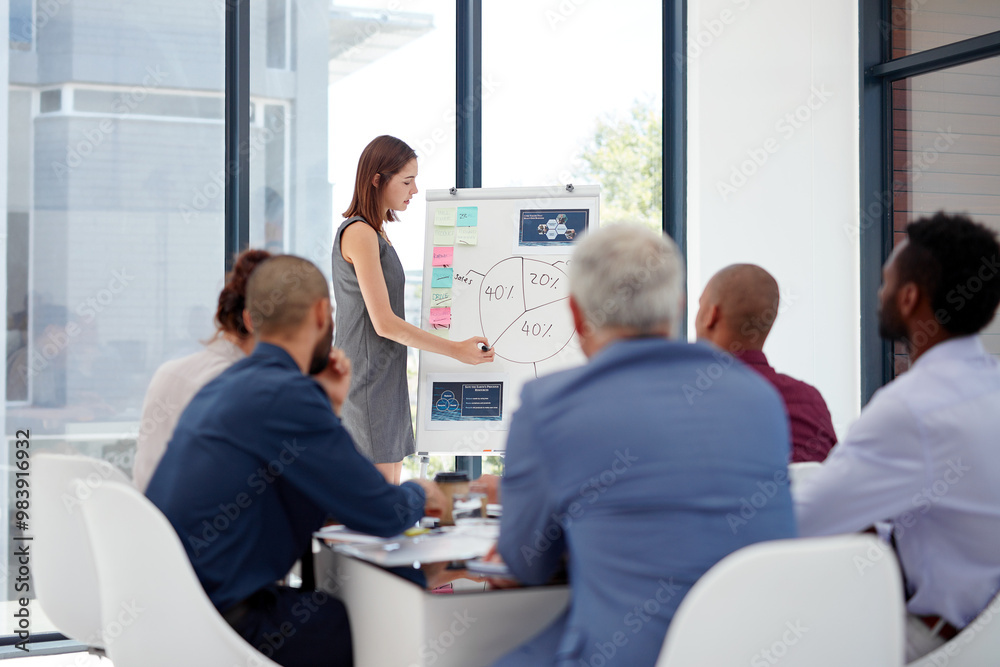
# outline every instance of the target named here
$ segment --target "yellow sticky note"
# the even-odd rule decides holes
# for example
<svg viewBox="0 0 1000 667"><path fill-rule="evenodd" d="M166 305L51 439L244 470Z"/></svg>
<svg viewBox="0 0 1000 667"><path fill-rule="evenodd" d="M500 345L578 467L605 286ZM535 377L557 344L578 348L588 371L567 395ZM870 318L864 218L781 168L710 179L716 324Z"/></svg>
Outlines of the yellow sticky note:
<svg viewBox="0 0 1000 667"><path fill-rule="evenodd" d="M448 226L455 227L457 220L457 209L453 207L451 208L439 208L435 210L434 219L434 226Z"/></svg>
<svg viewBox="0 0 1000 667"><path fill-rule="evenodd" d="M452 290L447 288L441 289L435 288L431 290L431 297L430 302L431 308L444 307L450 307L452 302Z"/></svg>
<svg viewBox="0 0 1000 667"><path fill-rule="evenodd" d="M478 245L478 227L457 227L456 240L458 245Z"/></svg>
<svg viewBox="0 0 1000 667"><path fill-rule="evenodd" d="M433 246L454 246L456 237L456 227L453 226L449 227L445 226L443 227L435 226L433 234ZM478 229L476 228L462 228L465 229Z"/></svg>

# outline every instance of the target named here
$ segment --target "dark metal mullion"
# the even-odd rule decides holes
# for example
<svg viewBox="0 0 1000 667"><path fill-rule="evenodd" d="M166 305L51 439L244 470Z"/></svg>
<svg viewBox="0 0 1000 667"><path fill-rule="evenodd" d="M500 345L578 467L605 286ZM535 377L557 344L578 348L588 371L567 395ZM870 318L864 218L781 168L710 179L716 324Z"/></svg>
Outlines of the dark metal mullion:
<svg viewBox="0 0 1000 667"><path fill-rule="evenodd" d="M227 0L225 4L225 171L225 270L231 270L236 255L249 245L249 201L250 179L249 170L250 118L250 0Z"/></svg>
<svg viewBox="0 0 1000 667"><path fill-rule="evenodd" d="M662 223L663 229L677 244L683 257L687 259L686 197L687 193L687 145L686 138L687 122L686 69L687 0L667 0L663 5L662 28L663 120ZM682 318L679 326L682 337L687 337L687 310L682 308Z"/></svg>
<svg viewBox="0 0 1000 667"><path fill-rule="evenodd" d="M482 103L481 97L482 49L482 0L457 0L456 25L456 186L460 188L481 188Z"/></svg>
<svg viewBox="0 0 1000 667"><path fill-rule="evenodd" d="M890 60L886 59L870 67L869 73L874 76L884 78L890 82L938 70L957 66L1000 55L1000 31L998 31Z"/></svg>
<svg viewBox="0 0 1000 667"><path fill-rule="evenodd" d="M889 166L892 158L891 114L891 82L871 73L873 66L886 60L890 54L889 34L880 28L889 25L889 1L875 2L860 0L860 56L861 69L860 86L861 113L860 124L860 190L859 235L861 274L860 278L861 374L862 406L866 404L875 391L892 379L892 346L878 335L878 291L881 285L881 268L891 250L893 201Z"/></svg>
<svg viewBox="0 0 1000 667"><path fill-rule="evenodd" d="M481 96L482 90L482 0L457 0L456 7L456 186L460 188L481 188L482 102ZM455 471L466 471L471 479L477 479L482 473L483 456L455 456Z"/></svg>

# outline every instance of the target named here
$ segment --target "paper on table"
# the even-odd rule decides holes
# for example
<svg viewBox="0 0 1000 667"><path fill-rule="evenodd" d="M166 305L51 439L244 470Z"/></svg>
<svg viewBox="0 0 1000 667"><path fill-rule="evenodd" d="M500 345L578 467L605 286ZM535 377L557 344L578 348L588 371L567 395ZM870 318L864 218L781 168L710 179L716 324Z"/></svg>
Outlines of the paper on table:
<svg viewBox="0 0 1000 667"><path fill-rule="evenodd" d="M453 277L453 268L432 268L432 277L431 288L448 288L452 287Z"/></svg>
<svg viewBox="0 0 1000 667"><path fill-rule="evenodd" d="M478 208L474 206L469 207L458 207L457 212L457 226L462 227L475 227L478 223Z"/></svg>
<svg viewBox="0 0 1000 667"><path fill-rule="evenodd" d="M432 253L432 266L437 267L447 267L453 264L454 247L450 246L446 246L444 247L434 247Z"/></svg>
<svg viewBox="0 0 1000 667"><path fill-rule="evenodd" d="M434 219L434 226L455 226L457 219L457 212L456 208L439 208L435 210Z"/></svg>
<svg viewBox="0 0 1000 667"><path fill-rule="evenodd" d="M358 544L382 544L402 539L402 535L387 538L383 538L351 530L342 525L330 525L317 530L313 535L319 539L332 540L339 542Z"/></svg>
<svg viewBox="0 0 1000 667"><path fill-rule="evenodd" d="M430 322L433 327L440 328L450 327L451 321L451 308L449 307L430 308Z"/></svg>
<svg viewBox="0 0 1000 667"><path fill-rule="evenodd" d="M435 533L407 538L401 538L382 544L334 544L333 550L374 563L383 567L402 567L411 566L415 563L425 563L446 562L456 560L468 560L485 556L495 544L495 539L462 534L457 532Z"/></svg>
<svg viewBox="0 0 1000 667"><path fill-rule="evenodd" d="M456 240L458 245L478 245L478 227L457 227Z"/></svg>
<svg viewBox="0 0 1000 667"><path fill-rule="evenodd" d="M454 246L456 237L456 228L453 226L447 227L435 226L433 234L433 244L436 246ZM477 229L475 228L461 228L464 229Z"/></svg>

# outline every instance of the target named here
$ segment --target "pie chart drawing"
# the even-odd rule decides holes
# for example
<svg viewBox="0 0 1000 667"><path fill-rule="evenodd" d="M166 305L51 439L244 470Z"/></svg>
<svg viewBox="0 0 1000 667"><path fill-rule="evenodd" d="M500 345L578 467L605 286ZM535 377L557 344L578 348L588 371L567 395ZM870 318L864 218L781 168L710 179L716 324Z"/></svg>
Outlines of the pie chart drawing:
<svg viewBox="0 0 1000 667"><path fill-rule="evenodd" d="M483 334L490 342L497 356L510 362L530 364L545 360L559 353L571 340L575 332L568 303L569 291L568 278L561 269L542 261L519 257L510 257L495 264L485 275L480 286L480 317Z"/></svg>

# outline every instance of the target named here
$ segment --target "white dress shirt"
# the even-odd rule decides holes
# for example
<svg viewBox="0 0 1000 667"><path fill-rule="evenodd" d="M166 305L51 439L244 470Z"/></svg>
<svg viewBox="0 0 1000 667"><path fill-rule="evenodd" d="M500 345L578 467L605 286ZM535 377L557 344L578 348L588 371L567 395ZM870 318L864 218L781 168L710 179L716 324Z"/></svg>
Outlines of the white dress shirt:
<svg viewBox="0 0 1000 667"><path fill-rule="evenodd" d="M220 337L207 345L203 350L182 358L169 361L159 367L153 377L144 400L133 470L133 482L137 489L144 492L165 451L181 413L198 391L235 362L245 357L241 349L230 341Z"/></svg>
<svg viewBox="0 0 1000 667"><path fill-rule="evenodd" d="M821 469L792 490L801 536L825 535L863 530L878 521L890 521L907 587L907 610L916 615L938 615L961 629L985 608L1000 586L1000 364L985 351L977 336L955 338L936 345L923 354L906 373L876 392L842 442L836 445Z"/></svg>

